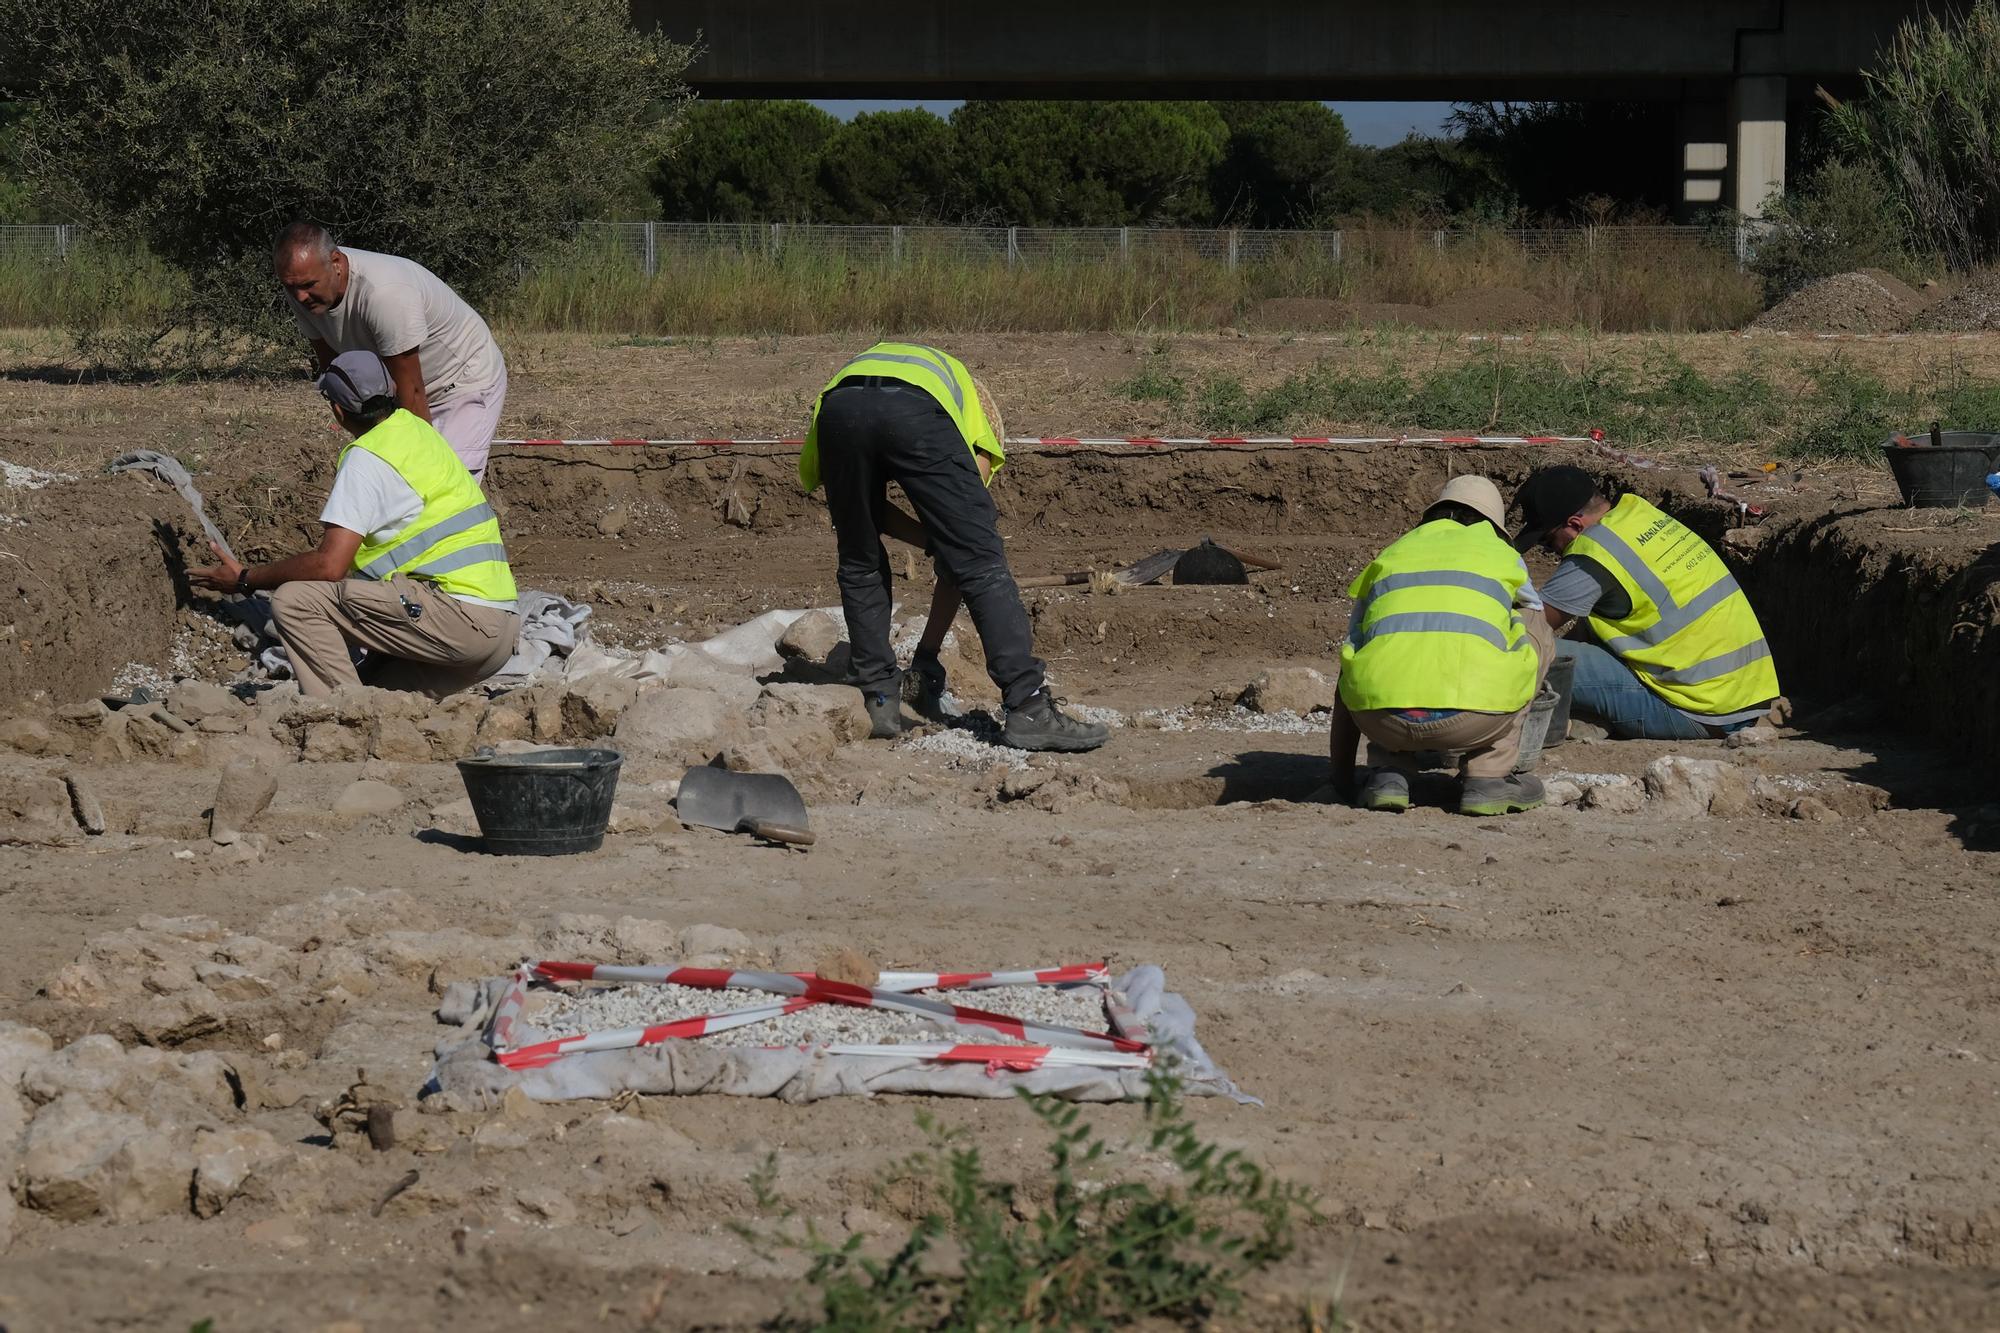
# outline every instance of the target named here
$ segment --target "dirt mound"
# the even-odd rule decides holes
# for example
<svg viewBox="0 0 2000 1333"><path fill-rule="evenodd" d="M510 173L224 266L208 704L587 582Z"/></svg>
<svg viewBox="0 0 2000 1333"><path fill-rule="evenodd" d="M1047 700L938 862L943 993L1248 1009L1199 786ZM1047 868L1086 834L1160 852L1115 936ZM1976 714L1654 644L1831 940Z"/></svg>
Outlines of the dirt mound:
<svg viewBox="0 0 2000 1333"><path fill-rule="evenodd" d="M1399 325L1423 328L1431 327L1432 311L1427 307L1415 304L1372 302L1351 302L1320 298L1270 298L1254 303L1245 315L1245 327L1268 331L1331 331L1381 325Z"/></svg>
<svg viewBox="0 0 2000 1333"><path fill-rule="evenodd" d="M1911 323L1910 327L1917 330L1943 332L1973 332L2000 329L2000 270L1988 270L1975 275L1959 290L1922 310Z"/></svg>
<svg viewBox="0 0 2000 1333"><path fill-rule="evenodd" d="M1925 297L1892 275L1876 268L1829 276L1798 290L1753 321L1750 327L1755 330L1854 333L1882 333L1902 330L1924 309Z"/></svg>
<svg viewBox="0 0 2000 1333"><path fill-rule="evenodd" d="M1541 297L1519 288L1492 287L1462 290L1446 297L1431 308L1430 326L1437 329L1483 332L1526 331L1556 322L1556 312Z"/></svg>

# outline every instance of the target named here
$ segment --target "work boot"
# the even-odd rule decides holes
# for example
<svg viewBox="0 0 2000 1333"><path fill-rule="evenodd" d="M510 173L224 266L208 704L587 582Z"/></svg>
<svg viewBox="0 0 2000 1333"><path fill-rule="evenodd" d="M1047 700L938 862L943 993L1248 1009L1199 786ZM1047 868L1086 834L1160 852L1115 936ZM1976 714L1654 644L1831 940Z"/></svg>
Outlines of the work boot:
<svg viewBox="0 0 2000 1333"><path fill-rule="evenodd" d="M1045 686L1021 707L1008 710L1002 734L1003 743L1015 748L1034 751L1084 752L1099 748L1108 739L1108 730L1104 725L1083 722L1064 713Z"/></svg>
<svg viewBox="0 0 2000 1333"><path fill-rule="evenodd" d="M1359 807L1370 811L1400 813L1408 808L1410 800L1409 780L1407 775L1395 769L1373 769L1359 791L1356 802Z"/></svg>
<svg viewBox="0 0 2000 1333"><path fill-rule="evenodd" d="M921 653L913 658L909 669L904 676L904 697L914 710L922 716L934 719L942 715L942 699L947 687L947 671L938 657Z"/></svg>
<svg viewBox="0 0 2000 1333"><path fill-rule="evenodd" d="M1472 816L1495 816L1526 811L1542 806L1545 798L1544 786L1539 778L1531 774L1515 774L1502 778L1465 778L1458 808L1460 814Z"/></svg>
<svg viewBox="0 0 2000 1333"><path fill-rule="evenodd" d="M869 690L863 691L864 703L871 722L870 738L875 739L894 739L903 732L901 695Z"/></svg>

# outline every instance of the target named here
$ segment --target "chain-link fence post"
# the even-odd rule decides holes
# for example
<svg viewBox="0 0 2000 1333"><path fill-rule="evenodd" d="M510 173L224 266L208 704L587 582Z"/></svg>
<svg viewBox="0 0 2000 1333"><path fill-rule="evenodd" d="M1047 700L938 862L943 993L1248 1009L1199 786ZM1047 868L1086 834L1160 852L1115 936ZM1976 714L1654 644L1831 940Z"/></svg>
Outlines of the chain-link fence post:
<svg viewBox="0 0 2000 1333"><path fill-rule="evenodd" d="M891 228L891 241L890 256L892 265L901 265L904 259L904 226L894 224Z"/></svg>
<svg viewBox="0 0 2000 1333"><path fill-rule="evenodd" d="M1233 272L1237 269L1239 261L1240 233L1237 229L1230 229L1227 234L1226 255L1226 266L1228 270Z"/></svg>
<svg viewBox="0 0 2000 1333"><path fill-rule="evenodd" d="M655 276L657 271L657 256L656 223L649 221L644 224L644 271L649 278Z"/></svg>
<svg viewBox="0 0 2000 1333"><path fill-rule="evenodd" d="M1013 267L1018 263L1020 255L1018 240L1018 227L1010 225L1007 229L1007 238L1006 261L1009 268Z"/></svg>

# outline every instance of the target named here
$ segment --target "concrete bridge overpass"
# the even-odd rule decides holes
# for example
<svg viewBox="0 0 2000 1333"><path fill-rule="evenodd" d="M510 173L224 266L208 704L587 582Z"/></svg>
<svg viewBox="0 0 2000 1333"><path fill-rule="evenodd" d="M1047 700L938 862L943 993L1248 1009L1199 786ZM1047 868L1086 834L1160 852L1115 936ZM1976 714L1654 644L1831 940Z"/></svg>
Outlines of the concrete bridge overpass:
<svg viewBox="0 0 2000 1333"><path fill-rule="evenodd" d="M900 6L857 0L632 0L636 20L703 45L689 80L703 96L846 98L1134 97L1479 100L1672 100L1682 107L1681 193L1684 206L1726 203L1753 213L1784 179L1787 110L1810 98L1816 84L1846 93L1900 20L1924 10L1922 0L1280 0L1011 0L1001 3L937 0Z"/></svg>

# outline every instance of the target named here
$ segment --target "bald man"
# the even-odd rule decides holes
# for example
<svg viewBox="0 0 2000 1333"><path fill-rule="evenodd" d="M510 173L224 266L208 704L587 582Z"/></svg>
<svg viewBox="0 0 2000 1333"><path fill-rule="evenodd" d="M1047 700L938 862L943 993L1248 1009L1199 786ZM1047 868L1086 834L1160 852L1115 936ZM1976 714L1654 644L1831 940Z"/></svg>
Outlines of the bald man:
<svg viewBox="0 0 2000 1333"><path fill-rule="evenodd" d="M443 281L421 265L404 258L338 245L325 226L299 221L282 230L274 244L274 273L289 296L298 326L312 344L320 374L343 352L366 351L380 357L390 372L399 404L441 434L478 482L482 479L508 387L505 361L484 320Z"/></svg>

